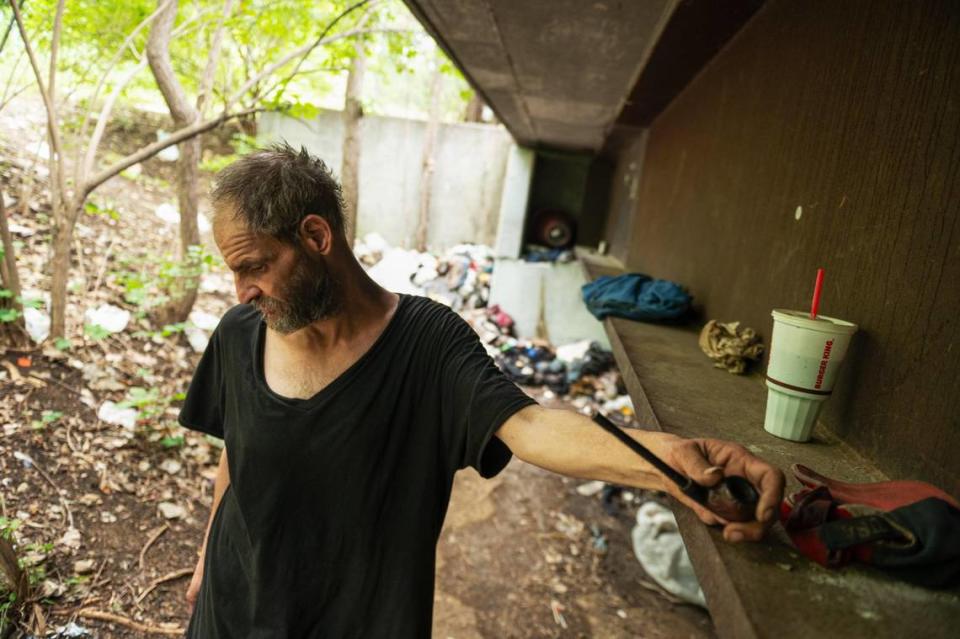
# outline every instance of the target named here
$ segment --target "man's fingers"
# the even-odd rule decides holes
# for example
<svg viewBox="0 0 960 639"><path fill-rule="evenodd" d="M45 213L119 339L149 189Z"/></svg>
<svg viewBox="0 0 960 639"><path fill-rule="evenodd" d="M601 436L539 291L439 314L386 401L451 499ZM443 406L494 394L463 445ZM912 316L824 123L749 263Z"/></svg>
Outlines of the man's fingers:
<svg viewBox="0 0 960 639"><path fill-rule="evenodd" d="M755 522L735 523L731 523L724 527L723 535L725 540L732 543L737 543L743 541L758 541L765 535L766 528L761 522L753 521Z"/></svg>
<svg viewBox="0 0 960 639"><path fill-rule="evenodd" d="M775 520L777 508L783 497L785 482L784 474L780 470L758 461L753 467L760 466L761 468L755 471L749 479L759 489L760 497L757 505L756 516L757 520L769 525Z"/></svg>
<svg viewBox="0 0 960 639"><path fill-rule="evenodd" d="M706 486L713 486L723 478L724 474L722 466L715 464L708 460L704 450L692 440L685 443L676 453L676 462L682 467L678 470L699 484Z"/></svg>
<svg viewBox="0 0 960 639"><path fill-rule="evenodd" d="M700 520L704 523L711 526L718 525L724 525L728 523L727 521L685 495L678 493L673 496L683 504L695 512Z"/></svg>

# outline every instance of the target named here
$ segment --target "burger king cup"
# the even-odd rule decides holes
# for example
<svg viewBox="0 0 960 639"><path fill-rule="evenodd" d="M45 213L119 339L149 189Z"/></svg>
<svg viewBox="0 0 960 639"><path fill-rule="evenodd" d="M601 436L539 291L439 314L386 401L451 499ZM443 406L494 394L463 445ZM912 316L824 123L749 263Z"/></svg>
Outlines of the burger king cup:
<svg viewBox="0 0 960 639"><path fill-rule="evenodd" d="M768 393L764 429L777 437L804 443L809 440L822 405L830 395L851 339L858 327L853 323L821 315L811 320L811 313L781 309L774 309L772 315L774 320L766 379Z"/></svg>

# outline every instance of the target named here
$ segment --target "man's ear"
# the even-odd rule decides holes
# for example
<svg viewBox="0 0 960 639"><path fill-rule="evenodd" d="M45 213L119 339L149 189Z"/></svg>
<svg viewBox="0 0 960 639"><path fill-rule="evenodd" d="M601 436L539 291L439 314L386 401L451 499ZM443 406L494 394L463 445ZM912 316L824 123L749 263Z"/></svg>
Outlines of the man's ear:
<svg viewBox="0 0 960 639"><path fill-rule="evenodd" d="M299 226L299 232L302 243L305 247L322 255L328 255L332 249L333 243L333 231L327 220L320 216L315 214L309 214L304 217Z"/></svg>

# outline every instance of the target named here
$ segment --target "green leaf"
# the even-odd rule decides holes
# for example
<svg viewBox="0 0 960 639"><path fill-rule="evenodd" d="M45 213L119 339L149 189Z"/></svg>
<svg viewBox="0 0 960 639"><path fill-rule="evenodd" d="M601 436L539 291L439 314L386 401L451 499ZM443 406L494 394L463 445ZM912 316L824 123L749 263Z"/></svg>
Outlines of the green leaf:
<svg viewBox="0 0 960 639"><path fill-rule="evenodd" d="M30 308L39 309L44 306L44 300L40 298L24 298L21 296L17 296L17 302L21 304L25 308Z"/></svg>
<svg viewBox="0 0 960 639"><path fill-rule="evenodd" d="M174 324L169 324L162 327L161 334L164 338L174 334L181 333L185 330L186 326L186 322L181 322Z"/></svg>
<svg viewBox="0 0 960 639"><path fill-rule="evenodd" d="M84 324L84 332L86 336L95 341L98 341L106 338L110 333L100 325L96 324Z"/></svg>
<svg viewBox="0 0 960 639"><path fill-rule="evenodd" d="M182 436L165 436L160 442L163 447L168 448L173 448L183 446L185 442L185 438Z"/></svg>
<svg viewBox="0 0 960 639"><path fill-rule="evenodd" d="M293 117L305 120L311 120L316 118L320 114L320 109L315 105L307 103L295 103L289 105L286 109L287 114Z"/></svg>

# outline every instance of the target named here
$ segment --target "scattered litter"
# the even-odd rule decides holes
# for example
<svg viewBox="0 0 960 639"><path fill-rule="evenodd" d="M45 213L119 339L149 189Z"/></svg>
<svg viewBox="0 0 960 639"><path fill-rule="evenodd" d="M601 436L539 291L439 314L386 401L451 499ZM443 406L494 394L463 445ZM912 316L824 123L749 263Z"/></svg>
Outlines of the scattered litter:
<svg viewBox="0 0 960 639"><path fill-rule="evenodd" d="M725 369L732 374L743 374L749 361L759 360L765 348L753 328L739 328L739 321L726 323L710 320L703 328L699 337L699 344L703 352L715 362L715 367Z"/></svg>
<svg viewBox="0 0 960 639"><path fill-rule="evenodd" d="M600 528L597 524L591 524L590 529L593 549L601 554L607 552L608 548L608 540Z"/></svg>
<svg viewBox="0 0 960 639"><path fill-rule="evenodd" d="M634 415L634 409L632 401L629 395L621 395L614 399L607 400L602 406L603 410L607 413L619 412L628 417Z"/></svg>
<svg viewBox="0 0 960 639"><path fill-rule="evenodd" d="M372 266L381 260L384 254L390 247L389 243L379 234L374 232L366 234L362 240L356 240L354 247L354 252L360 262L366 266Z"/></svg>
<svg viewBox="0 0 960 639"><path fill-rule="evenodd" d="M40 594L42 597L53 598L61 596L66 592L67 588L64 584L53 579L46 579L41 583L40 590Z"/></svg>
<svg viewBox="0 0 960 639"><path fill-rule="evenodd" d="M130 320L131 315L129 311L120 308L111 304L103 304L95 309L87 309L84 316L87 323L99 326L106 331L110 333L120 333L125 329Z"/></svg>
<svg viewBox="0 0 960 639"><path fill-rule="evenodd" d="M197 328L207 331L213 331L217 326L219 324L220 318L213 314L198 310L193 310L187 319Z"/></svg>
<svg viewBox="0 0 960 639"><path fill-rule="evenodd" d="M184 332L190 345L194 352L203 353L209 341L209 334L204 330L195 326L187 326L184 330Z"/></svg>
<svg viewBox="0 0 960 639"><path fill-rule="evenodd" d="M412 278L420 267L421 259L419 252L412 250L408 251L403 249L391 249L383 255L383 258L368 270L368 275L385 288L393 292L407 294L422 295L423 290L412 282Z"/></svg>
<svg viewBox="0 0 960 639"><path fill-rule="evenodd" d="M392 247L379 235L372 233L355 243L354 252L359 261L368 268L368 274L383 287L395 292L423 295L448 306L456 311L485 307L489 298L489 288L494 262L494 255L491 248L483 245L463 244L452 247L440 257L429 253Z"/></svg>
<svg viewBox="0 0 960 639"><path fill-rule="evenodd" d="M583 496L594 496L603 490L605 484L601 481L591 481L580 485L576 489L577 493Z"/></svg>
<svg viewBox="0 0 960 639"><path fill-rule="evenodd" d="M83 575L88 574L92 572L95 566L95 561L92 559L86 559L82 560L74 561L73 568L75 573L79 575Z"/></svg>
<svg viewBox="0 0 960 639"><path fill-rule="evenodd" d="M171 475L176 474L180 472L182 468L182 464L178 460L171 458L166 458L159 464L159 468L165 472Z"/></svg>
<svg viewBox="0 0 960 639"><path fill-rule="evenodd" d="M587 339L564 345L558 346L556 350L556 355L558 359L568 364L578 360L582 360L586 355L592 344L591 340Z"/></svg>
<svg viewBox="0 0 960 639"><path fill-rule="evenodd" d="M35 343L40 343L47 339L50 333L51 320L49 315L45 311L31 307L25 307L23 312L25 327L28 334Z"/></svg>
<svg viewBox="0 0 960 639"><path fill-rule="evenodd" d="M30 468L34 465L31 457L19 451L14 451L13 455L15 459L19 461L23 464L24 468Z"/></svg>
<svg viewBox="0 0 960 639"><path fill-rule="evenodd" d="M154 209L155 215L163 221L171 225L177 225L180 221L180 215L177 207L169 203L162 203Z"/></svg>
<svg viewBox="0 0 960 639"><path fill-rule="evenodd" d="M184 507L170 502L159 502L158 508L162 516L166 519L176 519L186 517L186 511Z"/></svg>
<svg viewBox="0 0 960 639"><path fill-rule="evenodd" d="M563 614L565 607L557 600L553 599L550 603L550 608L552 612L554 620L561 628L566 629L568 625Z"/></svg>
<svg viewBox="0 0 960 639"><path fill-rule="evenodd" d="M109 400L103 403L98 410L97 415L99 419L107 423L122 426L128 430L133 430L136 425L136 421L138 417L138 411L130 407L123 407Z"/></svg>
<svg viewBox="0 0 960 639"><path fill-rule="evenodd" d="M98 495L94 493L86 493L77 499L78 502L86 506L91 506L98 505L102 503L102 498Z"/></svg>
<svg viewBox="0 0 960 639"><path fill-rule="evenodd" d="M141 163L137 163L121 171L122 176L128 179L134 180L142 175L143 168Z"/></svg>
<svg viewBox="0 0 960 639"><path fill-rule="evenodd" d="M79 549L81 545L81 534L79 530L71 526L61 537L58 541L59 544L75 550Z"/></svg>
<svg viewBox="0 0 960 639"><path fill-rule="evenodd" d="M573 261L575 258L573 251L562 248L554 248L533 244L526 245L526 251L523 256L523 259L528 262L548 262L565 263Z"/></svg>
<svg viewBox="0 0 960 639"><path fill-rule="evenodd" d="M646 573L668 592L690 603L706 607L706 602L683 542L673 513L662 505L652 501L643 504L639 509L636 517L637 523L631 534L635 554Z"/></svg>
<svg viewBox="0 0 960 639"><path fill-rule="evenodd" d="M32 237L36 232L35 230L30 228L16 223L8 222L8 229L11 233L25 238Z"/></svg>
<svg viewBox="0 0 960 639"><path fill-rule="evenodd" d="M88 637L93 637L92 631L79 625L74 622L70 622L65 626L58 628L52 635L48 635L48 639L84 639Z"/></svg>
<svg viewBox="0 0 960 639"><path fill-rule="evenodd" d="M177 145L172 145L167 147L156 154L157 158L165 162L176 162L179 158L179 150ZM157 130L157 141L162 141L169 137L169 133L163 130Z"/></svg>

